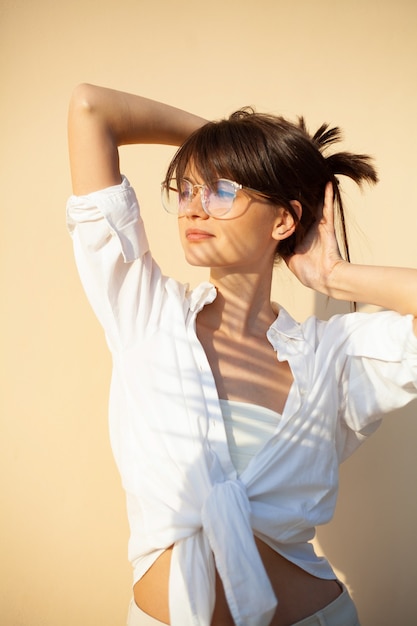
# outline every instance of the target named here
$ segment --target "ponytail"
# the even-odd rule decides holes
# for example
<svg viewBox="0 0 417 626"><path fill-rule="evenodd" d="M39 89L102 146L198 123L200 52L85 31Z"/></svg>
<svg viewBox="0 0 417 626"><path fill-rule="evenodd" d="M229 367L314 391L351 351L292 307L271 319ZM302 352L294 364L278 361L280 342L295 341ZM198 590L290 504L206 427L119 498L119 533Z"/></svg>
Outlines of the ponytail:
<svg viewBox="0 0 417 626"><path fill-rule="evenodd" d="M342 247L342 253L346 260L350 261L349 247L347 236L344 209L340 189L340 185L337 176L344 176L348 177L361 187L363 183L374 184L378 183L378 177L370 156L362 154L357 154L344 151L331 154L326 156L326 151L343 138L341 130L337 127L329 128L329 124L322 124L316 132L311 138L312 143L315 145L325 161L329 174L329 181L333 183L334 200L336 223L339 227ZM305 134L309 137L304 118L300 117L298 120L298 125Z"/></svg>

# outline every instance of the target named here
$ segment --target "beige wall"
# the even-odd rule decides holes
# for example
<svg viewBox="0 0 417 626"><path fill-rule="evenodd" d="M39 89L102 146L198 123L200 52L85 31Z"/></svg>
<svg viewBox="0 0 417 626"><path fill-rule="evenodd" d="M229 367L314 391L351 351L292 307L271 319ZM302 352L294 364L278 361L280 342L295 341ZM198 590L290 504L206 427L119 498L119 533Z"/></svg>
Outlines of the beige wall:
<svg viewBox="0 0 417 626"><path fill-rule="evenodd" d="M375 154L381 175L379 187L362 195L349 187L347 198L355 221L353 255L356 261L417 266L417 213L415 152L417 143L416 118L417 5L414 0L315 0L212 0L206 3L199 0L100 0L0 0L1 141L1 384L0 623L6 626L123 626L130 590L130 569L126 559L127 526L122 492L108 444L106 417L110 364L103 337L80 288L64 223L64 207L70 188L66 148L66 106L73 86L83 80L132 91L183 106L208 117L218 117L246 103L292 117L302 112L313 127L325 120L342 125L347 136L346 147ZM407 626L415 623L417 566L416 425L415 405L387 419L379 433L342 467L340 501L335 521L319 533L319 544L353 591L365 626ZM186 268L175 240L175 223L159 209L159 182L172 150L160 147L123 149L124 171L139 189L154 249L163 266L184 280L197 281L201 275ZM284 270L277 273L274 296L300 318L326 305L296 286Z"/></svg>

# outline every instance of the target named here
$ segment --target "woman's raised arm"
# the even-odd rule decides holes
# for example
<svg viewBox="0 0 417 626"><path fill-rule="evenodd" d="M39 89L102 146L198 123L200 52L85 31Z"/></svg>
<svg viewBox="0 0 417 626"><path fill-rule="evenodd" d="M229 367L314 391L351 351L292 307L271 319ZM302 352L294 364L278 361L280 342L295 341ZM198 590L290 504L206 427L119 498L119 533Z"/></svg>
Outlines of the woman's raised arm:
<svg viewBox="0 0 417 626"><path fill-rule="evenodd" d="M205 124L206 120L177 108L139 96L88 84L82 84L74 89L70 103L68 121L68 136L73 192L78 195L85 194L103 188L120 183L120 178L118 147L126 144L141 143L175 145L179 146L195 130Z"/></svg>

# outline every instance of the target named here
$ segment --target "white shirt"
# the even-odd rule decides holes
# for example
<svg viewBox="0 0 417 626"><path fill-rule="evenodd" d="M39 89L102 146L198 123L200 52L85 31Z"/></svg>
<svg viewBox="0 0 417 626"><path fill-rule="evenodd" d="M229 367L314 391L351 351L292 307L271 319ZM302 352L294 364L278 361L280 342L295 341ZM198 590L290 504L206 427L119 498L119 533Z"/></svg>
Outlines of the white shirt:
<svg viewBox="0 0 417 626"><path fill-rule="evenodd" d="M317 557L310 542L316 525L325 523L333 516L338 488L338 465L376 429L382 414L404 405L416 396L417 372L417 340L412 331L412 318L391 312L338 315L325 322L312 317L298 325L283 308L266 334L280 361L288 361L295 379L275 433L255 456L239 478L231 462L219 400L207 358L196 334L196 317L199 311L216 297L216 289L207 281L193 290L162 274L151 255L134 191L126 179L119 185L81 197L70 197L67 207L68 225L73 238L77 265L86 293L106 333L113 360L110 406L110 434L112 447L126 493L131 534L129 552L136 582L166 548L174 544L170 582L170 613L172 626L209 626L215 599L215 565L221 577L232 616L237 626L264 626L270 622L277 602L255 545L253 533L283 556L314 575L327 579L336 577L326 559Z"/></svg>

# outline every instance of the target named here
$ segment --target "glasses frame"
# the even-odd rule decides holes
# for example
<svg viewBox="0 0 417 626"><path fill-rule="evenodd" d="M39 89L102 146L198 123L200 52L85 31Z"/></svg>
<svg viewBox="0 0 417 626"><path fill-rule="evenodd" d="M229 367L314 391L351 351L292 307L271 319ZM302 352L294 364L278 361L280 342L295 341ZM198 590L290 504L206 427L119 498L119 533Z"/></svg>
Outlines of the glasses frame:
<svg viewBox="0 0 417 626"><path fill-rule="evenodd" d="M180 217L184 215L189 205L192 201L199 191L200 195L201 206L206 214L216 219L225 219L232 209L238 190L245 190L256 194L270 201L270 197L266 194L255 189L243 185L234 181L224 178L220 178L212 182L212 185L208 184L195 184L185 178L179 179L187 184L192 192L191 198L185 202L184 209L180 211L180 203L178 200L178 207L176 211L172 211L164 201L164 194L171 190L179 195L179 190L170 186L172 181L178 182L176 178L171 178L168 182L164 181L161 184L161 198L163 207L165 211L172 215L176 215ZM234 195L231 201L230 208L226 209L224 213L220 214L216 214L210 211L210 208L206 205L207 200L204 192L210 191L214 185L220 182L228 183L233 187Z"/></svg>

